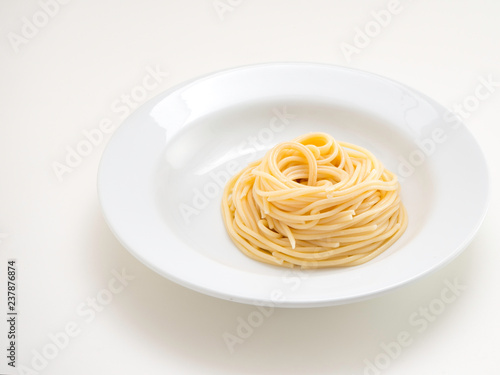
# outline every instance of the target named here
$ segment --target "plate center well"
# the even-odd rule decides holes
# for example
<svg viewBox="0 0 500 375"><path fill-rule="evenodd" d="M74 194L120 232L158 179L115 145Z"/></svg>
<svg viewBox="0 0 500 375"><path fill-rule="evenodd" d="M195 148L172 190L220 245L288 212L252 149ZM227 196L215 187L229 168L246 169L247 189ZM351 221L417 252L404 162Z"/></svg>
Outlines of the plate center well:
<svg viewBox="0 0 500 375"><path fill-rule="evenodd" d="M228 237L222 221L220 206L224 185L229 178L249 163L261 157L277 143L290 140L300 135L311 132L325 132L339 140L356 144L368 149L392 171L396 173L402 156L415 147L411 138L402 128L355 108L335 107L330 103L308 102L301 100L278 100L236 106L218 111L185 125L167 144L164 155L158 166L156 199L166 226L178 238L195 251L230 267L257 273L274 274L277 268L251 260L241 253ZM425 163L417 168L411 178L402 182L402 196L410 217L410 224L404 236L384 254L373 261L381 261L395 251L417 234L432 202L432 186L428 185L430 171ZM333 270L333 272L350 272L347 268Z"/></svg>

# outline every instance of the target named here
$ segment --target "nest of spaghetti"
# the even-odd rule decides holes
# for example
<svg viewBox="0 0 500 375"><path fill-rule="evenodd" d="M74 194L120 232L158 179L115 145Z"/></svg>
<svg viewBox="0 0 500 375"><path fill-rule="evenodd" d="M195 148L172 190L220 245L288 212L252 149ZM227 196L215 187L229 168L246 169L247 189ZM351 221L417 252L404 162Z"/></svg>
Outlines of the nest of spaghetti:
<svg viewBox="0 0 500 375"><path fill-rule="evenodd" d="M285 267L315 268L356 266L372 260L391 246L403 233L407 226L407 214L400 197L400 186L396 175L384 168L383 164L369 151L353 144L337 141L330 135L323 133L311 133L277 145L267 152L263 158L251 163L227 182L222 199L222 213L227 232L237 247L249 257L262 262Z"/></svg>

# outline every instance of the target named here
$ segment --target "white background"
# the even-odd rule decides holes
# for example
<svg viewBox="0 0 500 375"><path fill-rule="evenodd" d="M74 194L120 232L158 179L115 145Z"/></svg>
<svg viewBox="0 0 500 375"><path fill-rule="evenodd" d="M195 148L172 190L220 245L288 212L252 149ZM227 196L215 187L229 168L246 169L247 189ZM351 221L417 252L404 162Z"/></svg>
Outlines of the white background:
<svg viewBox="0 0 500 375"><path fill-rule="evenodd" d="M147 93L147 99L178 83L216 70L254 63L280 61L322 62L362 69L400 81L451 107L473 95L481 77L500 82L500 5L499 1L403 0L384 27L373 26L374 13L388 8L389 1L291 0L219 0L72 1L50 8L51 16L41 15L41 2L2 0L0 7L0 333L0 373L18 374L361 374L499 374L500 339L500 278L498 169L494 166L499 157L500 86L463 119L482 147L491 167L492 198L489 212L473 243L454 262L423 280L375 299L344 306L309 309L278 309L230 352L224 341L224 332L237 335L237 325L255 311L255 307L224 301L194 292L168 281L142 265L119 244L102 219L96 193L96 173L101 154L111 134L104 134L103 141L59 180L53 170L54 162L64 163L68 147L75 147L84 138L83 131L97 128L103 119L110 119L115 129L123 120L111 105L140 84L149 67L170 73ZM20 372L7 366L6 267L9 258L17 259L18 279L17 365L26 367ZM77 310L108 287L109 281L123 269L135 278L91 319ZM408 318L439 300L447 282L456 280L466 288L421 330ZM341 51L342 42L354 45L355 34L369 25L373 27L369 45L348 56ZM54 353L50 337L64 330L68 323L74 324L78 333ZM390 358L383 352L403 331L409 332L411 344ZM54 357L34 368L31 361L44 351ZM381 364L384 370L366 370L367 362ZM234 4L217 12L213 4ZM23 25L35 21L35 30Z"/></svg>

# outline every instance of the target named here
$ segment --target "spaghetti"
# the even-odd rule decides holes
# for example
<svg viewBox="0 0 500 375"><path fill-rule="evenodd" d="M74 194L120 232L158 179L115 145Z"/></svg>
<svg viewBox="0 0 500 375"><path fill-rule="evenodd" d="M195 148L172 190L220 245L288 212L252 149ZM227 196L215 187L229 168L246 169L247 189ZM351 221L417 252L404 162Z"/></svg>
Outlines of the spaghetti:
<svg viewBox="0 0 500 375"><path fill-rule="evenodd" d="M310 268L353 266L367 262L380 254L393 244L403 233L407 226L407 214L399 196L400 186L396 176L384 167L380 161L366 149L352 144L337 141L326 133L309 133L291 141L278 144L261 159L251 163L228 181L223 194L222 205L223 218L228 233L235 244L244 254L256 260L280 266Z"/></svg>

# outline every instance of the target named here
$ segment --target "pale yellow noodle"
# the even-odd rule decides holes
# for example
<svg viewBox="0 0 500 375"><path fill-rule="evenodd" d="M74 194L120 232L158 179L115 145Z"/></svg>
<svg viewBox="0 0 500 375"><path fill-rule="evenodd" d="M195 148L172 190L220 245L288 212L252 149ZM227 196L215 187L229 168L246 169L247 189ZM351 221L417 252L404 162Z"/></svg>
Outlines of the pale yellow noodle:
<svg viewBox="0 0 500 375"><path fill-rule="evenodd" d="M236 246L246 255L256 260L280 266L310 268L355 266L373 259L393 244L404 232L408 224L407 214L399 196L400 186L396 176L384 167L380 161L366 149L349 143L337 141L326 133L309 133L291 141L278 144L261 159L253 162L230 179L226 185L222 201L222 214L227 231Z"/></svg>

